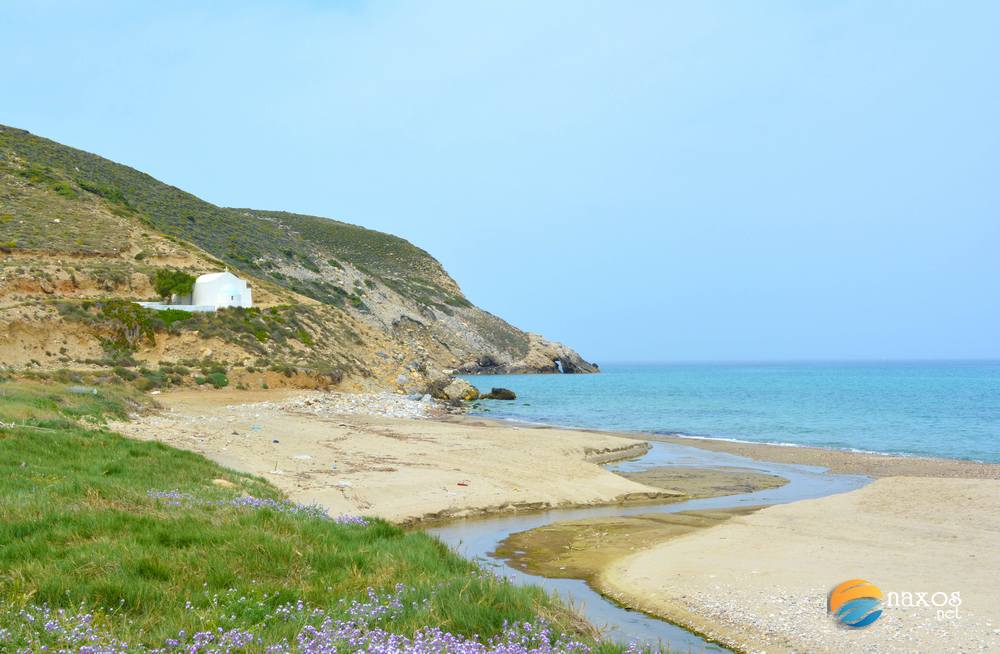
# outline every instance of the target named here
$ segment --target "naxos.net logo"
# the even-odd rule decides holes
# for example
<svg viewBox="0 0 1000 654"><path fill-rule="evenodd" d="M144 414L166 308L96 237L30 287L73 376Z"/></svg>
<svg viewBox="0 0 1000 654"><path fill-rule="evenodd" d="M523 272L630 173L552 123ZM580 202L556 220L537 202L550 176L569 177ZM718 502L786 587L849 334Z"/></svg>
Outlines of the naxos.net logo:
<svg viewBox="0 0 1000 654"><path fill-rule="evenodd" d="M836 620L847 627L856 628L863 628L875 622L882 614L883 593L877 586L863 579L853 579L844 582L835 587L828 596L828 610Z"/></svg>
<svg viewBox="0 0 1000 654"><path fill-rule="evenodd" d="M962 600L960 591L947 592L941 591L927 592L901 591L891 590L884 594L879 588L870 582L862 579L851 579L840 584L830 591L828 598L828 610L832 618L843 625L852 628L861 628L869 626L878 620L882 614L883 608L902 609L910 615L918 615L923 611L929 615L934 615L938 621L955 621L961 619L960 610Z"/></svg>

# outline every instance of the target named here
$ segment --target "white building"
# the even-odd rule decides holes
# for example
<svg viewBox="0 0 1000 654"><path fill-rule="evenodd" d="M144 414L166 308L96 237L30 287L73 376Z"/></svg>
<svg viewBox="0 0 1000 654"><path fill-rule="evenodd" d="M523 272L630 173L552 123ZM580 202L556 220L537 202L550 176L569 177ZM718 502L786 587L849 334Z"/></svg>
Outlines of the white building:
<svg viewBox="0 0 1000 654"><path fill-rule="evenodd" d="M251 289L245 281L229 272L225 271L200 275L195 282L192 295L192 303L197 306L213 306L217 309L227 307L239 307L250 308L252 304Z"/></svg>
<svg viewBox="0 0 1000 654"><path fill-rule="evenodd" d="M221 308L232 307L252 308L252 294L249 285L243 280L229 272L225 271L201 275L195 281L192 293L183 297L174 295L169 304L158 302L138 302L142 306L155 310L176 309L197 312L213 312Z"/></svg>

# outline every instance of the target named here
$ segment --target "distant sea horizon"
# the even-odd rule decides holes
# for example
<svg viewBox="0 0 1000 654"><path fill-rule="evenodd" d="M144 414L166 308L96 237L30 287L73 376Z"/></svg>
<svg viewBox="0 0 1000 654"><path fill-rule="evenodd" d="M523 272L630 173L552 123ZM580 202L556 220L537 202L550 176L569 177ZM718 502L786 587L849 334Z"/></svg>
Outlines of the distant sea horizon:
<svg viewBox="0 0 1000 654"><path fill-rule="evenodd" d="M728 440L903 455L948 458L1000 463L1000 360L935 360L612 363L601 365L602 373L591 375L527 375L469 376L465 378L483 391L495 386L513 389L519 397L513 401L484 401L471 411L471 415L569 427L690 436Z"/></svg>

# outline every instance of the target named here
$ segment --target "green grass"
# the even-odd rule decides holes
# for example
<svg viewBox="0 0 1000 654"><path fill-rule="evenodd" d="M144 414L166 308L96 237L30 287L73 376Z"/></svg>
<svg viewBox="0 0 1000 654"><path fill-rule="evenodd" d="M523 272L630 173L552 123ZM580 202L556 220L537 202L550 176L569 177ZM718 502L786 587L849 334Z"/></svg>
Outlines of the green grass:
<svg viewBox="0 0 1000 654"><path fill-rule="evenodd" d="M19 607L29 604L94 611L96 621L112 625L119 638L153 647L180 630L195 630L207 620L224 626L254 627L267 642L292 636L300 624L276 621L261 625L262 616L284 603L298 601L336 612L339 598L364 599L369 588L385 593L404 583L418 601L393 620L392 628L406 634L424 625L437 625L459 634L496 635L505 620L530 620L543 614L563 626L572 624L568 612L538 588L520 587L479 574L475 565L459 557L424 533L409 533L377 519L366 527L269 510L202 504L176 506L148 496L146 491L175 489L203 500L225 500L243 494L280 500L280 492L262 480L222 468L200 456L157 443L128 440L100 426L107 418L122 418L143 400L131 390L109 386L74 394L64 385L5 381L0 388L0 498L0 625L11 624ZM231 489L212 482L226 479Z"/></svg>

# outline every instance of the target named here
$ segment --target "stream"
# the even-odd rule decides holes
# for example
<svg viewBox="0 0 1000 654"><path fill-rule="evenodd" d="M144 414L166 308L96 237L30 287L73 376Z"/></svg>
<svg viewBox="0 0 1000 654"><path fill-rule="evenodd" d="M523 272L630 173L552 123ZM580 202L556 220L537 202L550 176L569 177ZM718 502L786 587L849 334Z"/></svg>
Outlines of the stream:
<svg viewBox="0 0 1000 654"><path fill-rule="evenodd" d="M739 456L680 445L651 442L652 448L642 458L606 465L610 471L633 471L666 466L711 467L735 467L779 475L790 480L785 486L755 492L669 503L560 509L541 512L457 521L425 530L467 557L473 559L520 584L534 584L558 595L602 631L605 638L626 643L634 641L667 648L677 652L729 652L729 650L674 624L620 606L591 589L583 580L547 578L523 572L489 555L510 534L532 529L559 521L612 516L632 515L777 504L832 495L860 488L871 480L861 476L833 474L820 467L759 461Z"/></svg>

